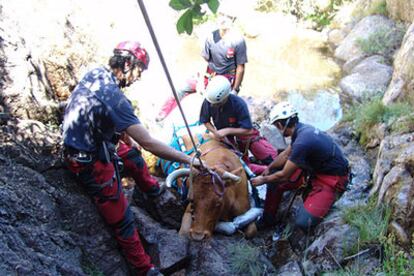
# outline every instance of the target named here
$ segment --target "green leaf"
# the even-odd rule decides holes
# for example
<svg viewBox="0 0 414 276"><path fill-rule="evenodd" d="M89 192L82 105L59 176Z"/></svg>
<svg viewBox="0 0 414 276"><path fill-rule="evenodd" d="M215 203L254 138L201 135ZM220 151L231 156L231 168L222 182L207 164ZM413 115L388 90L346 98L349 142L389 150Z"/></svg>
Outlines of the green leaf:
<svg viewBox="0 0 414 276"><path fill-rule="evenodd" d="M201 12L201 6L199 5L194 5L191 10L192 10L193 14L193 18L201 18L205 13L206 12Z"/></svg>
<svg viewBox="0 0 414 276"><path fill-rule="evenodd" d="M217 0L208 0L208 6L213 13L216 13L218 9L219 5L219 1Z"/></svg>
<svg viewBox="0 0 414 276"><path fill-rule="evenodd" d="M188 8L190 8L192 5L190 1L188 0L170 0L169 6L176 10L182 10Z"/></svg>
<svg viewBox="0 0 414 276"><path fill-rule="evenodd" d="M197 5L199 5L207 3L209 0L196 0L195 3Z"/></svg>
<svg viewBox="0 0 414 276"><path fill-rule="evenodd" d="M184 31L188 34L190 35L192 33L193 27L193 14L192 9L188 9L183 15L182 14L178 21L176 26L179 34L183 33Z"/></svg>

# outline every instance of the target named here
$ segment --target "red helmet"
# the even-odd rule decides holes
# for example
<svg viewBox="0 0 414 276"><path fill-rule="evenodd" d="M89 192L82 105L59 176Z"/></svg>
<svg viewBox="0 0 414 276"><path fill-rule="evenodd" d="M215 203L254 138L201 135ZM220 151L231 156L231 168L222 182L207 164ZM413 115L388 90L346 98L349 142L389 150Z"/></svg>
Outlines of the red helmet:
<svg viewBox="0 0 414 276"><path fill-rule="evenodd" d="M115 54L118 53L126 52L131 55L136 59L138 63L142 65L142 66L145 71L148 67L149 61L149 56L147 52L144 48L142 48L140 43L135 41L124 41L122 42L121 42L115 47L114 52Z"/></svg>

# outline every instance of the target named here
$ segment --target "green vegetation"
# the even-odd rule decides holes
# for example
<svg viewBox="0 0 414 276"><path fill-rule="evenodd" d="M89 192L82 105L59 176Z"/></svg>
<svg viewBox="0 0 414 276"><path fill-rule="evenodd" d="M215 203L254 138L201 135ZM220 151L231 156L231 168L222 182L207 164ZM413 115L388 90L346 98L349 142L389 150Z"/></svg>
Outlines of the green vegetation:
<svg viewBox="0 0 414 276"><path fill-rule="evenodd" d="M294 15L300 19L310 20L315 23L317 30L321 30L324 27L329 25L343 3L352 1L350 0L330 0L328 4L324 7L319 7L313 3L309 1L297 0L258 0L257 3L256 10L263 12L273 12L277 11L286 13Z"/></svg>
<svg viewBox="0 0 414 276"><path fill-rule="evenodd" d="M371 200L367 205L359 205L349 208L345 209L342 214L344 221L350 225L356 227L359 231L359 236L360 246L375 244L380 242L379 238L385 236L390 216L390 209L383 205L377 206L375 201Z"/></svg>
<svg viewBox="0 0 414 276"><path fill-rule="evenodd" d="M393 28L382 28L369 36L368 38L364 39L358 39L356 42L358 46L363 52L369 56L372 55L377 54L385 56L389 56L401 42L404 34L404 31L400 28L395 29Z"/></svg>
<svg viewBox="0 0 414 276"><path fill-rule="evenodd" d="M405 133L414 132L414 114L410 114L399 119L393 124L391 126L391 132L394 133Z"/></svg>
<svg viewBox="0 0 414 276"><path fill-rule="evenodd" d="M219 0L170 0L169 4L172 9L179 11L184 11L178 20L177 25L176 23L177 30L180 34L185 32L190 35L193 30L193 25L196 21L196 23L203 22L203 18L206 12L202 11L201 5L206 4L213 13L216 13L219 6Z"/></svg>
<svg viewBox="0 0 414 276"><path fill-rule="evenodd" d="M377 97L370 101L368 100L363 100L363 102L352 107L346 112L343 118L343 121L352 121L355 129L359 137L359 142L363 145L367 144L372 136L373 128L376 125L380 123L384 123L388 126L391 126L391 130L396 130L397 124L399 129L412 126L407 123L396 124L393 129L394 123L401 117L410 115L413 111L409 103L394 103L386 106L382 103L381 98Z"/></svg>
<svg viewBox="0 0 414 276"><path fill-rule="evenodd" d="M371 0L373 1L368 1L359 3L359 6L355 8L352 15L358 18L366 17L366 16L378 14L376 15L382 15L387 16L388 14L387 9L386 0Z"/></svg>
<svg viewBox="0 0 414 276"><path fill-rule="evenodd" d="M387 275L413 275L414 271L414 235L411 247L409 250L405 250L397 244L395 237L392 233L388 235L387 230L391 215L391 211L389 207L381 204L377 205L376 200L371 200L365 205L360 205L343 210L342 216L346 223L357 228L359 231L359 241L358 248L355 252L364 250L364 249L376 246L383 249L383 258L382 267L378 268L378 272L383 271ZM345 275L343 276L360 275L358 272L358 267L351 270L347 268L336 271L331 275Z"/></svg>
<svg viewBox="0 0 414 276"><path fill-rule="evenodd" d="M382 0L378 1L372 1L371 5L368 9L367 11L368 15L371 15L375 14L387 16L388 14L387 9L386 0Z"/></svg>
<svg viewBox="0 0 414 276"><path fill-rule="evenodd" d="M230 256L230 267L234 275L251 275L255 276L264 275L266 268L264 264L260 261L259 256L260 252L258 248L247 246L249 245L238 243L240 244L233 244L229 250L231 255Z"/></svg>
<svg viewBox="0 0 414 276"><path fill-rule="evenodd" d="M384 257L383 268L386 275L414 275L414 235L413 238L412 245L409 253L401 249L396 243L395 237L392 233L383 241L384 251Z"/></svg>

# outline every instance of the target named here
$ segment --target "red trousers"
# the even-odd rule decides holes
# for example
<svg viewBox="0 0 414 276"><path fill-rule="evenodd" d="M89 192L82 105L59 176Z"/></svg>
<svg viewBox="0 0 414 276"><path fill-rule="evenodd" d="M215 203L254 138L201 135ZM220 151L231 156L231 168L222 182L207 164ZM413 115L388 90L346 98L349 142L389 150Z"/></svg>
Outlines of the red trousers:
<svg viewBox="0 0 414 276"><path fill-rule="evenodd" d="M338 195L340 195L344 192L346 184L348 180L348 176L340 176L316 174L311 180L312 189L311 190L304 200L304 209L311 215L317 218L323 218L329 211L336 199ZM299 188L303 185L305 180L303 176L300 176L302 170L297 169L290 179L293 182L288 182L277 184L268 184L264 208L264 212L275 217L284 192L290 190L294 190Z"/></svg>
<svg viewBox="0 0 414 276"><path fill-rule="evenodd" d="M128 262L132 265L139 275L145 275L148 270L154 265L151 262L150 257L146 254L139 237L134 221L133 215L126 198L115 176L115 171L113 163L104 163L98 160L87 163L80 163L72 159L68 158L66 160L69 170L75 174L79 183L85 188L87 192L92 198L99 212L102 216L107 224L111 226ZM138 150L123 144L118 151L119 156L124 160L124 173L134 178L137 184L144 192L149 189L154 185L158 185L157 181L151 177L145 163Z"/></svg>
<svg viewBox="0 0 414 276"><path fill-rule="evenodd" d="M240 152L245 153L243 159L249 167L256 175L260 175L274 159L278 154L277 150L270 144L266 138L260 136L260 132L256 129L253 129L253 134L245 136L241 136L237 137L237 147ZM253 163L248 160L247 150L249 150L258 161L261 161L262 165L257 164Z"/></svg>

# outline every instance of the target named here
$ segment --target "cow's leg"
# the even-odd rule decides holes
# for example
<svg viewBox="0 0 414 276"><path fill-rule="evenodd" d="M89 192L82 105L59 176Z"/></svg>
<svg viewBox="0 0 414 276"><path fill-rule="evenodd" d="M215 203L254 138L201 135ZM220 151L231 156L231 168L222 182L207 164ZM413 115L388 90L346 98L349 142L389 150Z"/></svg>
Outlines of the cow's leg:
<svg viewBox="0 0 414 276"><path fill-rule="evenodd" d="M249 239L254 237L255 235L256 237L257 232L257 228L255 223L253 222L251 223L245 227L244 232L246 238Z"/></svg>
<svg viewBox="0 0 414 276"><path fill-rule="evenodd" d="M191 215L191 202L187 207L182 219L181 226L180 231L179 229L179 234L184 236L189 235L192 220Z"/></svg>

